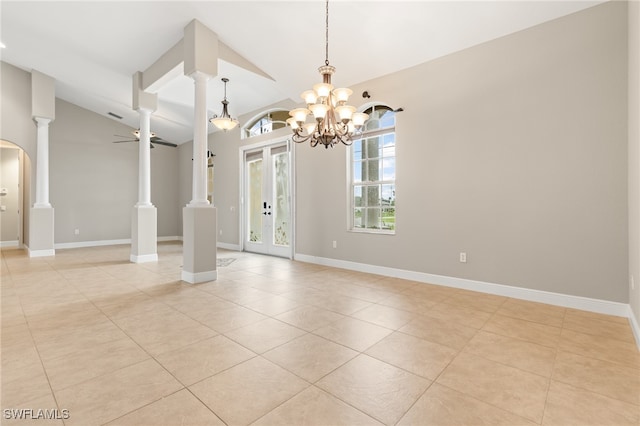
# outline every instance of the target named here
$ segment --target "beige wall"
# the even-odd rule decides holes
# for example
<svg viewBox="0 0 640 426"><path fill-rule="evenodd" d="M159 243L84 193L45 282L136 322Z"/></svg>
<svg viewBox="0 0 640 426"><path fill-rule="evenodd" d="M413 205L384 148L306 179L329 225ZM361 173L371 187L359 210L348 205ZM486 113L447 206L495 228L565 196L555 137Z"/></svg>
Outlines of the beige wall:
<svg viewBox="0 0 640 426"><path fill-rule="evenodd" d="M628 112L629 122L629 151L628 155L629 181L629 274L634 279L634 288L629 290L629 300L637 322L640 323L640 1L629 1L629 30L628 43L629 65L628 69L629 83L629 108Z"/></svg>
<svg viewBox="0 0 640 426"><path fill-rule="evenodd" d="M50 125L50 199L55 211L55 243L127 239L131 238L131 211L138 198L138 143L115 144L111 141L123 139L113 135L130 135L131 128L59 99L56 103L56 120ZM178 193L177 152L174 148L161 146L151 150L151 201L157 208L158 236L177 236L179 221L177 214ZM74 235L74 229L79 229L80 235Z"/></svg>
<svg viewBox="0 0 640 426"><path fill-rule="evenodd" d="M404 108L397 121L397 235L391 236L347 232L347 203L346 148L341 146L328 150L296 145L297 223L296 235L297 253L620 302L628 302L627 147L627 20L625 3L610 2L413 68L351 87L357 95L367 89L377 101ZM216 199L223 235L220 241L237 244L237 217L227 211L238 202L238 151L239 135L217 133L209 137L217 157L216 173ZM458 254L465 250L469 262L459 263ZM334 82L340 85L339 63ZM354 102L362 102L355 94Z"/></svg>

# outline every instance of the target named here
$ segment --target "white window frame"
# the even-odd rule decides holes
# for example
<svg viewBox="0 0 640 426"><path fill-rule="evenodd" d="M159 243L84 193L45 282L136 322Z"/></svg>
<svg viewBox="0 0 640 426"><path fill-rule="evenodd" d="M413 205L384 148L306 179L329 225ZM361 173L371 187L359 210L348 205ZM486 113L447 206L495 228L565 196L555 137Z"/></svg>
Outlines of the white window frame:
<svg viewBox="0 0 640 426"><path fill-rule="evenodd" d="M355 228L354 217L356 207L354 204L354 190L355 186L365 186L369 184L385 185L392 184L396 187L397 177L397 139L396 124L394 121L394 126L377 129L368 132L364 132L361 137L354 140L354 145L356 140L360 140L377 136L381 136L386 134L393 133L396 150L394 157L396 159L395 166L396 178L392 181L384 181L386 180L354 182L354 163L353 152L354 146L352 144L347 151L347 198L348 196L347 204L348 208L347 217L348 231L356 233L376 234L387 235L395 235L397 230L397 210L396 212L396 222L393 230L384 229L364 228ZM383 104L375 104L373 105L367 105L363 110L373 107L379 107L390 108ZM397 209L397 198L394 206Z"/></svg>

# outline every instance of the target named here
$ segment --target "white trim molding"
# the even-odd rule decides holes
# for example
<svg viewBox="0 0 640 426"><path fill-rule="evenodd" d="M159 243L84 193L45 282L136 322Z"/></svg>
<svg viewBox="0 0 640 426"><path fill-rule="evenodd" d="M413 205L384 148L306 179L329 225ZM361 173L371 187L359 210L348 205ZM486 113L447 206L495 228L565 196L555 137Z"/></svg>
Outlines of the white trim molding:
<svg viewBox="0 0 640 426"><path fill-rule="evenodd" d="M241 251L241 246L238 244L233 244L227 243L217 242L217 247L223 249L234 251Z"/></svg>
<svg viewBox="0 0 640 426"><path fill-rule="evenodd" d="M474 291L518 299L548 304L603 314L628 318L639 349L640 349L640 327L633 314L629 304L604 300L518 287L506 285L426 273L399 269L329 258L320 257L296 253L294 259L298 261L362 272L432 284Z"/></svg>
<svg viewBox="0 0 640 426"><path fill-rule="evenodd" d="M156 252L155 254L139 255L130 255L130 261L134 263L141 263L154 262L158 261L158 255Z"/></svg>
<svg viewBox="0 0 640 426"><path fill-rule="evenodd" d="M44 257L55 256L55 249L34 250L32 250L27 247L26 246L28 254L30 258L40 257Z"/></svg>
<svg viewBox="0 0 640 426"><path fill-rule="evenodd" d="M93 241L87 241L64 243L58 243L54 244L54 249L62 249L79 248L92 247L114 245L118 245L131 244L131 239L129 238L127 239L101 240ZM157 242L172 241L182 241L182 237L176 236L166 236L164 237L157 237Z"/></svg>
<svg viewBox="0 0 640 426"><path fill-rule="evenodd" d="M18 248L19 246L19 242L18 240L15 240L11 241L1 241L0 244L0 248Z"/></svg>
<svg viewBox="0 0 640 426"><path fill-rule="evenodd" d="M188 272L183 270L181 274L181 279L187 283L194 284L217 280L217 270L209 271L194 273Z"/></svg>

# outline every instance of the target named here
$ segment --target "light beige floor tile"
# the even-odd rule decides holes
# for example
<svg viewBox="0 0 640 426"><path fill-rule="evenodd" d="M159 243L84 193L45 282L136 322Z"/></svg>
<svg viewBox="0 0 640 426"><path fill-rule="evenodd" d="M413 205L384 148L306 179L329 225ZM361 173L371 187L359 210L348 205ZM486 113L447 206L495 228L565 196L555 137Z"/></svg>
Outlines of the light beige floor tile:
<svg viewBox="0 0 640 426"><path fill-rule="evenodd" d="M436 381L441 384L495 406L538 423L542 421L545 400L548 388L549 379L473 355L462 352L445 370Z"/></svg>
<svg viewBox="0 0 640 426"><path fill-rule="evenodd" d="M627 367L635 368L640 370L640 352L635 343L605 337L591 334L586 334L567 329L563 329L559 346L561 350L620 364Z"/></svg>
<svg viewBox="0 0 640 426"><path fill-rule="evenodd" d="M308 333L307 332L278 320L270 318L228 332L224 335L256 353L261 353L274 348L302 335Z"/></svg>
<svg viewBox="0 0 640 426"><path fill-rule="evenodd" d="M307 387L308 383L274 364L260 357L256 357L207 379L190 386L190 390L228 425L246 425L258 419Z"/></svg>
<svg viewBox="0 0 640 426"><path fill-rule="evenodd" d="M547 400L544 419L542 424L546 426L568 426L573 425L577 426L626 425L640 425L640 406L624 402L558 382L552 380Z"/></svg>
<svg viewBox="0 0 640 426"><path fill-rule="evenodd" d="M404 333L459 350L463 348L467 343L479 330L459 324L436 318L420 316L398 330Z"/></svg>
<svg viewBox="0 0 640 426"><path fill-rule="evenodd" d="M2 425L7 426L15 425L18 426L64 426L64 418L68 418L70 414L57 406L52 394L48 393L47 395L23 403L17 406L12 406L6 405L3 400Z"/></svg>
<svg viewBox="0 0 640 426"><path fill-rule="evenodd" d="M45 396L51 393L51 389L47 378L41 364L36 364L32 363L28 367L24 366L17 368L7 365L2 367L0 394L2 398L2 408L11 408L15 407L19 408L24 406L23 404L34 399Z"/></svg>
<svg viewBox="0 0 640 426"><path fill-rule="evenodd" d="M105 426L141 426L145 425L162 426L172 426L176 425L185 426L223 426L224 424L217 416L187 390L185 389L165 397L124 416L110 422Z"/></svg>
<svg viewBox="0 0 640 426"><path fill-rule="evenodd" d="M203 311L199 311L197 317L195 314L191 314L195 319L220 333L225 333L238 328L266 319L266 316L246 308L239 306L237 306L230 309L226 309L221 311L211 311L207 310Z"/></svg>
<svg viewBox="0 0 640 426"><path fill-rule="evenodd" d="M359 411L327 393L313 386L308 388L252 424L256 426L271 426L275 425L286 426L341 426L373 425L381 426L382 424L371 417Z"/></svg>
<svg viewBox="0 0 640 426"><path fill-rule="evenodd" d="M480 328L488 321L492 314L487 312L463 306L452 305L443 302L435 305L422 313L423 315L439 319L461 325L478 329Z"/></svg>
<svg viewBox="0 0 640 426"><path fill-rule="evenodd" d="M313 383L345 363L359 354L350 349L332 342L321 337L311 334L307 334L263 354L263 357L275 363L308 381Z"/></svg>
<svg viewBox="0 0 640 426"><path fill-rule="evenodd" d="M59 406L69 410L70 418L65 421L65 425L77 425L86 426L103 424L179 390L182 386L154 360L148 360L62 390L55 393Z"/></svg>
<svg viewBox="0 0 640 426"><path fill-rule="evenodd" d="M399 422L397 426L422 425L463 426L473 425L478 426L482 425L491 426L532 426L538 424L529 420L444 386L434 383Z"/></svg>
<svg viewBox="0 0 640 426"><path fill-rule="evenodd" d="M404 293L402 294L394 294L378 302L378 304L391 307L402 310L418 314L424 313L427 310L444 299L445 299L445 296L441 296L434 298L429 298L422 296L418 296L411 294Z"/></svg>
<svg viewBox="0 0 640 426"><path fill-rule="evenodd" d="M297 308L302 305L294 300L278 296L272 296L244 305L245 307L253 310L268 316L274 316Z"/></svg>
<svg viewBox="0 0 640 426"><path fill-rule="evenodd" d="M133 341L127 337L111 341L94 346L56 358L50 359L44 362L46 372L53 389L58 390L125 367L139 362L149 358L148 354L144 351Z"/></svg>
<svg viewBox="0 0 640 426"><path fill-rule="evenodd" d="M317 382L317 386L385 424L395 424L414 403L432 382L388 364L365 355L360 355Z"/></svg>
<svg viewBox="0 0 640 426"><path fill-rule="evenodd" d="M84 327L77 328L70 332L65 334L41 334L36 336L36 342L40 356L45 361L50 359L59 357L70 354L74 352L90 348L96 345L128 337L122 330L110 321L106 321Z"/></svg>
<svg viewBox="0 0 640 426"><path fill-rule="evenodd" d="M496 312L497 314L543 324L556 327L562 327L566 309L562 307L527 301L514 299L508 299Z"/></svg>
<svg viewBox="0 0 640 426"><path fill-rule="evenodd" d="M563 327L578 332L588 334L609 339L621 340L630 343L635 344L635 339L629 323L601 319L597 317L593 318L575 314L574 312L567 314L564 320Z"/></svg>
<svg viewBox="0 0 640 426"><path fill-rule="evenodd" d="M515 338L527 341L552 348L556 347L560 338L561 328L546 325L538 323L504 316L495 314L483 327L483 330L492 333Z"/></svg>
<svg viewBox="0 0 640 426"><path fill-rule="evenodd" d="M547 377L551 377L556 354L556 350L552 348L521 340L496 334L481 331L475 335L464 349L464 351L473 354L536 374Z"/></svg>
<svg viewBox="0 0 640 426"><path fill-rule="evenodd" d="M569 320L578 319L584 319L588 320L593 319L605 321L613 322L621 324L629 324L628 319L624 317L615 316L603 314L587 311L567 308L566 311L565 318Z"/></svg>
<svg viewBox="0 0 640 426"><path fill-rule="evenodd" d="M364 351L388 335L392 333L392 330L363 321L347 317L334 322L316 330L313 333L335 342L343 345L360 352Z"/></svg>
<svg viewBox="0 0 640 426"><path fill-rule="evenodd" d="M185 385L190 385L247 360L256 355L252 352L222 335L214 337L189 345L177 350L161 354L156 356L157 361Z"/></svg>
<svg viewBox="0 0 640 426"><path fill-rule="evenodd" d="M396 330L405 325L417 316L416 315L407 311L402 310L379 304L375 304L351 314L352 317L391 329Z"/></svg>
<svg viewBox="0 0 640 426"><path fill-rule="evenodd" d="M637 369L626 367L616 364L567 352L560 351L557 357L552 378L557 381L568 384L612 398L638 405L640 405L640 376Z"/></svg>
<svg viewBox="0 0 640 426"><path fill-rule="evenodd" d="M307 331L312 331L336 321L345 317L344 316L334 312L311 306L303 306L276 316L275 318Z"/></svg>
<svg viewBox="0 0 640 426"><path fill-rule="evenodd" d="M459 289L453 294L452 294L446 299L443 302L448 304L472 309L490 313L494 313L506 302L507 298L503 296L494 295Z"/></svg>
<svg viewBox="0 0 640 426"><path fill-rule="evenodd" d="M457 350L435 343L431 342L399 332L395 332L382 340L366 351L368 355L431 380L435 380L438 376L457 354Z"/></svg>
<svg viewBox="0 0 640 426"><path fill-rule="evenodd" d="M309 303L318 307L332 311L344 315L350 315L360 310L373 305L373 303L351 297L336 295L322 296L319 301Z"/></svg>

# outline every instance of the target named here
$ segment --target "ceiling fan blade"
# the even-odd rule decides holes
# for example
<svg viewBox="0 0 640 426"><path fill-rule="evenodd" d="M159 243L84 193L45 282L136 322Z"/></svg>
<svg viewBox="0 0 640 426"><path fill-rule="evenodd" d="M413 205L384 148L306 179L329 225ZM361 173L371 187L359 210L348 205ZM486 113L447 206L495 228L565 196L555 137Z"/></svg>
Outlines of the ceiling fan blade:
<svg viewBox="0 0 640 426"><path fill-rule="evenodd" d="M153 143L161 145L173 147L177 147L177 144L176 144L162 140L154 140Z"/></svg>
<svg viewBox="0 0 640 426"><path fill-rule="evenodd" d="M132 140L128 140L118 141L114 141L111 143L117 143L134 142L138 142L138 140L134 139Z"/></svg>
<svg viewBox="0 0 640 426"><path fill-rule="evenodd" d="M154 149L155 147L153 143L151 143L150 146L151 149Z"/></svg>

